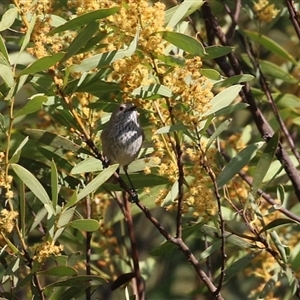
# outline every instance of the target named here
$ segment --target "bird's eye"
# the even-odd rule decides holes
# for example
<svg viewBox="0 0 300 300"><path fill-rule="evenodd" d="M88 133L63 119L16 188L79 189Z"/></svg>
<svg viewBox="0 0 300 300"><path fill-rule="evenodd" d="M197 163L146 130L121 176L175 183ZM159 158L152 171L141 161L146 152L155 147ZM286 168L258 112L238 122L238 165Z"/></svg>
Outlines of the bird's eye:
<svg viewBox="0 0 300 300"><path fill-rule="evenodd" d="M119 109L119 111L122 111L126 108L124 106L120 106Z"/></svg>

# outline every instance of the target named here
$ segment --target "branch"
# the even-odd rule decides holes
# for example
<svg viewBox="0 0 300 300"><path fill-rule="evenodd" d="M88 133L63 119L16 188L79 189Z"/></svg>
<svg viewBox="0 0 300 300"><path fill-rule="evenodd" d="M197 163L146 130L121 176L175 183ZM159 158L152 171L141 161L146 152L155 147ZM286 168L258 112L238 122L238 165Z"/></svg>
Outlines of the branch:
<svg viewBox="0 0 300 300"><path fill-rule="evenodd" d="M214 297L214 299L218 300L222 300L224 299L217 289L211 280L203 270L202 270L199 262L191 251L181 238L175 238L170 235L161 225L156 218L154 218L148 208L144 206L142 202L137 202L136 205L142 210L144 214L156 228L165 238L169 242L177 246L179 249L186 257L193 267L199 277L203 282Z"/></svg>
<svg viewBox="0 0 300 300"><path fill-rule="evenodd" d="M241 98L245 103L249 104L249 109L252 115L254 121L264 140L268 141L273 136L274 132L270 125L266 120L263 115L261 111L258 107L254 98L250 90L249 84L245 83L240 94ZM279 160L285 171L292 183L296 196L300 202L300 177L298 171L292 162L288 154L283 148L282 144L279 142L278 147L276 154L277 159ZM215 17L214 16L208 3L204 2L202 6L203 13L206 24L206 27L210 27L214 30L214 34L218 37L222 45L227 46L229 45L225 36ZM229 64L224 58L220 59L216 59L216 61L224 73L229 77L234 75L238 75L243 74L238 60L232 52L227 55L229 62Z"/></svg>

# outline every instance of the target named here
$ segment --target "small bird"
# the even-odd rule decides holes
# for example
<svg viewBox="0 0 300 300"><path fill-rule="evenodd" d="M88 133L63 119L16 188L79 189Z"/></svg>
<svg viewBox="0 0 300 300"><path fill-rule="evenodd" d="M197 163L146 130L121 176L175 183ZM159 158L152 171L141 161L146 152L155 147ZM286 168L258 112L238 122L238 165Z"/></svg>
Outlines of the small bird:
<svg viewBox="0 0 300 300"><path fill-rule="evenodd" d="M131 162L133 162L138 155L144 139L144 133L139 123L137 108L133 103L124 103L119 105L117 109L112 114L104 129L101 134L102 148L103 153L111 163L118 163L123 169L131 184L132 185L127 172L128 166Z"/></svg>

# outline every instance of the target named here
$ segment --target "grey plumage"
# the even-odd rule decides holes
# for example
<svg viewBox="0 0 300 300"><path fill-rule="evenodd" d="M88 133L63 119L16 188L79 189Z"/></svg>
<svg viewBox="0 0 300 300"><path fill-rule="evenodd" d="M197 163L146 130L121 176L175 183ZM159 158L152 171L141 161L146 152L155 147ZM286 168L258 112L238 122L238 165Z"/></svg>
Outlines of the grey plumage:
<svg viewBox="0 0 300 300"><path fill-rule="evenodd" d="M110 119L101 134L102 145L102 149L103 153L108 159L112 163L118 163L124 170L127 174L127 168L130 163L135 160L142 146L144 135L143 130L140 126L138 117L138 113L135 106L131 103L126 103L124 104L120 104L118 108L112 114Z"/></svg>

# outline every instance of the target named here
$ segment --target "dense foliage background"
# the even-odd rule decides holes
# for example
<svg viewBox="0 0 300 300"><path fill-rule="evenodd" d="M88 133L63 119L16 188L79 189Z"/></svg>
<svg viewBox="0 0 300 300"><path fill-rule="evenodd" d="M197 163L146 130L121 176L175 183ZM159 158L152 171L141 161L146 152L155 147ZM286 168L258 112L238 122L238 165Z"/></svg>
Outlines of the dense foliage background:
<svg viewBox="0 0 300 300"><path fill-rule="evenodd" d="M299 146L300 106L299 73L300 5L296 1L238 0L212 1L96 1L14 0L0 3L0 43L0 127L1 131L0 168L1 205L0 210L0 296L5 299L287 299L299 299L300 246L299 242L300 202ZM138 159L129 166L130 177L136 190L136 195L122 171L118 176L117 165L106 165L101 150L100 134L111 114L121 102L132 102L138 107L141 125L146 137Z"/></svg>

